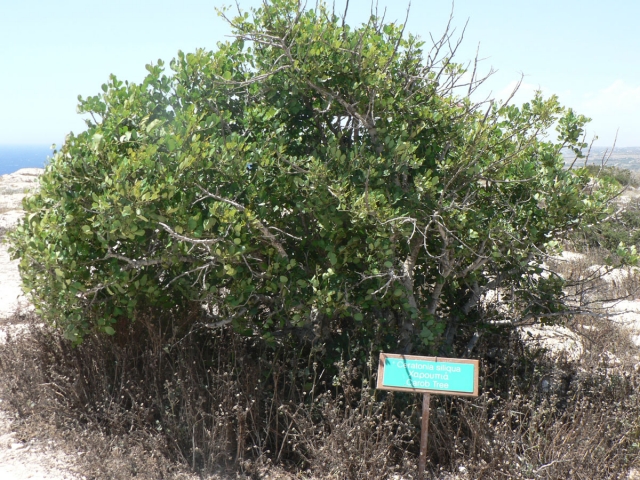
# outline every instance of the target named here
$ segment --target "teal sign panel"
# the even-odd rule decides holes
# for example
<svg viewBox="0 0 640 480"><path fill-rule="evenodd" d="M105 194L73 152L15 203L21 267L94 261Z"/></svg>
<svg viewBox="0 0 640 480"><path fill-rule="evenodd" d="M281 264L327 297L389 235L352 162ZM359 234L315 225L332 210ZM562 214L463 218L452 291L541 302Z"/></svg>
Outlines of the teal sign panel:
<svg viewBox="0 0 640 480"><path fill-rule="evenodd" d="M469 363L421 360L405 358L393 358L386 357L384 361L384 366L382 382L382 387L393 387L447 392L474 393L476 373L475 371L476 365Z"/></svg>

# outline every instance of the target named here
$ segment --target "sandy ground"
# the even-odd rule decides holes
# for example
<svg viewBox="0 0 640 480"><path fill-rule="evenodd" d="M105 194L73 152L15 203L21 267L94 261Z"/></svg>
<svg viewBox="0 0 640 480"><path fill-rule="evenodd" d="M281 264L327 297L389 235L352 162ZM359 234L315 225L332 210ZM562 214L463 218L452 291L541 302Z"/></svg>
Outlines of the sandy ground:
<svg viewBox="0 0 640 480"><path fill-rule="evenodd" d="M28 301L22 291L20 284L20 279L18 269L18 261L11 261L6 244L0 244L0 320L10 316L17 310L30 308Z"/></svg>
<svg viewBox="0 0 640 480"><path fill-rule="evenodd" d="M0 404L0 480L21 480L25 479L44 480L74 480L82 478L70 472L70 467L75 463L50 440L42 439L23 442L12 428L13 420ZM21 289L18 267L18 261L10 261L7 243L0 243L0 345L9 330L13 335L21 330L22 324L7 324L5 319L17 311L32 308ZM13 174L0 176L0 228L5 229L14 226L22 216L21 201L26 191L34 187L41 169L23 169Z"/></svg>
<svg viewBox="0 0 640 480"><path fill-rule="evenodd" d="M0 176L0 230L11 228L16 225L23 213L21 203L25 193L36 186L38 177L44 170L35 168L17 170L14 174ZM29 308L29 303L22 291L18 269L18 260L12 261L8 252L8 245L0 241L0 320L9 316L19 310Z"/></svg>
<svg viewBox="0 0 640 480"><path fill-rule="evenodd" d="M11 429L12 419L4 412L0 410L0 479L5 480L39 479L46 480L75 480L81 478L69 472L69 468L72 462L65 454L58 450L53 442L44 440L27 442L21 441Z"/></svg>
<svg viewBox="0 0 640 480"><path fill-rule="evenodd" d="M22 216L21 201L27 191L35 186L42 169L31 168L19 170L13 174L0 176L0 229L4 230L13 227ZM18 261L11 261L8 251L8 245L2 241L0 245L0 320L11 315L17 310L29 308L29 304L21 289L17 265Z"/></svg>

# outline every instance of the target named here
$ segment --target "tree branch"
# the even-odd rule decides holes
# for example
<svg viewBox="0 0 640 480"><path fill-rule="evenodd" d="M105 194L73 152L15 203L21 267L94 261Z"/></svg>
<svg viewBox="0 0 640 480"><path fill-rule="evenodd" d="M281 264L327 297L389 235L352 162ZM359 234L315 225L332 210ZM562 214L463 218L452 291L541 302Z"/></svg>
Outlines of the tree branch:
<svg viewBox="0 0 640 480"><path fill-rule="evenodd" d="M253 221L264 236L278 252L283 258L289 258L282 244L259 219L254 217ZM237 202L212 193L199 185L197 186L209 197L228 204L238 209L239 211L246 212L247 208Z"/></svg>

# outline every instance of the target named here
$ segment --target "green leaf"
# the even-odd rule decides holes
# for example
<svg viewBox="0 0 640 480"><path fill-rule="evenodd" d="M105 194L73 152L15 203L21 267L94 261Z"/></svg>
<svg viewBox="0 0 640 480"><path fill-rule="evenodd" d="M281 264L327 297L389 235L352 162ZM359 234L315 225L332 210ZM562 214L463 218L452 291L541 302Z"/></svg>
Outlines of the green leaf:
<svg viewBox="0 0 640 480"><path fill-rule="evenodd" d="M284 63L281 48L263 48L236 40L211 51L180 52L167 71L159 60L140 83L119 81L114 75L94 96L79 99L79 110L91 119L82 134L70 134L41 177L39 189L24 200L25 219L10 235L12 254L19 259L23 283L45 320L61 327L76 343L89 332L112 324L112 318L164 322L154 312L166 312L188 323L196 320L192 308L197 303L213 304L225 318L247 308L232 324L236 331L267 338L286 349L299 332L289 338L264 333L284 329L289 316L300 321L328 316L318 360L328 359L330 370L343 353L413 345L414 353L428 353L445 329L459 327L450 320L469 299L469 288L515 291L514 310L531 313L560 312L566 304L564 279L531 278L537 266L562 245L556 241L608 217L607 204L619 192L603 180L593 189L587 169L565 169L559 153L564 146L578 153L587 119L538 93L523 107L460 96L455 86L465 69L449 57L437 73L421 42L401 34L403 28L379 18L349 27L324 4L303 11L299 1L278 0L238 21L237 32L292 46ZM615 261L639 262L637 251L617 244L610 245ZM490 312L479 307L469 314L478 328L492 328ZM426 325L423 344L396 345L391 339L416 337ZM440 317L426 318L422 309L436 301ZM375 332L363 331L368 313L376 320ZM375 129L358 117L375 115Z"/></svg>

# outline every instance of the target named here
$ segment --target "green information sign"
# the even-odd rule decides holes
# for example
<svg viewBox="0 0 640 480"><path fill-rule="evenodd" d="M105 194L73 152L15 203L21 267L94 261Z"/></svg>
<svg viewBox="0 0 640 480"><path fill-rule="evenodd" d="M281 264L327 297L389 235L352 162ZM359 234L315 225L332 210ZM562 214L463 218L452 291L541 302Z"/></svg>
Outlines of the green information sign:
<svg viewBox="0 0 640 480"><path fill-rule="evenodd" d="M382 353L380 357L377 388L387 390L406 391L418 393L433 393L474 396L478 396L478 376L479 364L478 360L471 360L436 357L423 357L407 355L398 355Z"/></svg>

